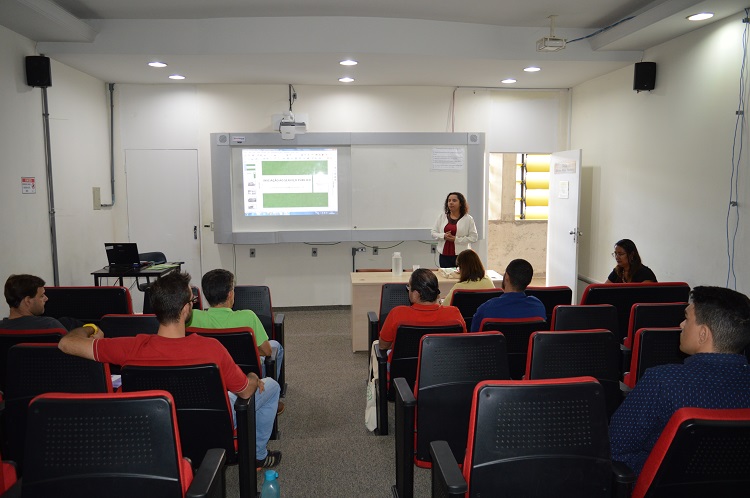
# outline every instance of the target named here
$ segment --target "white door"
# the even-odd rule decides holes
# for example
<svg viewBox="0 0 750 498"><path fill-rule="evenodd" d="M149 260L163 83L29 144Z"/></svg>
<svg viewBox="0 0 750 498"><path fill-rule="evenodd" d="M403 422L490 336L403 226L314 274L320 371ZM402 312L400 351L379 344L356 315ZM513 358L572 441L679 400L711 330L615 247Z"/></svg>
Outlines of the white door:
<svg viewBox="0 0 750 498"><path fill-rule="evenodd" d="M193 284L198 286L202 275L200 260L200 205L198 181L198 158L196 150L125 150L125 165L127 192L129 241L137 243L139 252L163 251L168 261L184 261L182 268L193 276Z"/></svg>
<svg viewBox="0 0 750 498"><path fill-rule="evenodd" d="M578 265L578 241L581 234L579 228L580 178L581 156L581 149L552 153L550 161L549 209L547 244L547 261L546 274L548 286L565 285L572 289L574 301L577 295Z"/></svg>

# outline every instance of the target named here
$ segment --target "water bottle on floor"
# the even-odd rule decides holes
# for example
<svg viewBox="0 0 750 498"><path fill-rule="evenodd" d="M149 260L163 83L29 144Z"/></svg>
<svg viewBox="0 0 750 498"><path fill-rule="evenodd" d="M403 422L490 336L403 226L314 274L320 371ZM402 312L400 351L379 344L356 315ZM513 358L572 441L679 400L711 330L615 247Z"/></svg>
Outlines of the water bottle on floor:
<svg viewBox="0 0 750 498"><path fill-rule="evenodd" d="M278 473L273 470L265 470L265 477L260 496L262 498L280 498L280 488L278 480Z"/></svg>

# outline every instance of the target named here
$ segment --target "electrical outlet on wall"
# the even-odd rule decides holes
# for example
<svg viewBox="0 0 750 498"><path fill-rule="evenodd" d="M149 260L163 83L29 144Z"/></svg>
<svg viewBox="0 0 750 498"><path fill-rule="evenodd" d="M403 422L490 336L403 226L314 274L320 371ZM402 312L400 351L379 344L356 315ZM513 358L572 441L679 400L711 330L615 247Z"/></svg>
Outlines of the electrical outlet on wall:
<svg viewBox="0 0 750 498"><path fill-rule="evenodd" d="M373 246L373 250L372 254L374 255L378 255L379 251L379 249L376 245L374 248Z"/></svg>
<svg viewBox="0 0 750 498"><path fill-rule="evenodd" d="M436 250L437 246L436 244L431 244L431 246L430 250L431 254L436 254Z"/></svg>
<svg viewBox="0 0 750 498"><path fill-rule="evenodd" d="M249 256L250 258L254 258L256 255L256 249L254 248L250 248L249 251Z"/></svg>
<svg viewBox="0 0 750 498"><path fill-rule="evenodd" d="M318 255L318 248L314 247L312 249L312 254L311 252L312 257L317 257Z"/></svg>

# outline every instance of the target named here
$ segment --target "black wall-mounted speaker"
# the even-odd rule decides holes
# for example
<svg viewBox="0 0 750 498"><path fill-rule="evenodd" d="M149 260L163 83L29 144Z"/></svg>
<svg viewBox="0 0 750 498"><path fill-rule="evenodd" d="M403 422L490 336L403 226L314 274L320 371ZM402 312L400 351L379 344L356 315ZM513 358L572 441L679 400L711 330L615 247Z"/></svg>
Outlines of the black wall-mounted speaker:
<svg viewBox="0 0 750 498"><path fill-rule="evenodd" d="M634 67L634 75L633 90L640 91L649 91L655 89L656 69L656 62L637 62Z"/></svg>
<svg viewBox="0 0 750 498"><path fill-rule="evenodd" d="M46 88L51 86L51 77L50 58L43 56L28 56L25 58L26 78L27 85L34 87L41 87Z"/></svg>

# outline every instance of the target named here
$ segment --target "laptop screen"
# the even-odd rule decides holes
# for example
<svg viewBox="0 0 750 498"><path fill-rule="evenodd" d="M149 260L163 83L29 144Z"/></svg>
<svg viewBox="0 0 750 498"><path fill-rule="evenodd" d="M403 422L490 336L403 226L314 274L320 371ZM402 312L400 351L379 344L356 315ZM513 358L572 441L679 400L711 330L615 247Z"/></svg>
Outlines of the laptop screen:
<svg viewBox="0 0 750 498"><path fill-rule="evenodd" d="M139 255L136 243L105 243L105 248L108 260L110 266L138 266L140 263Z"/></svg>

